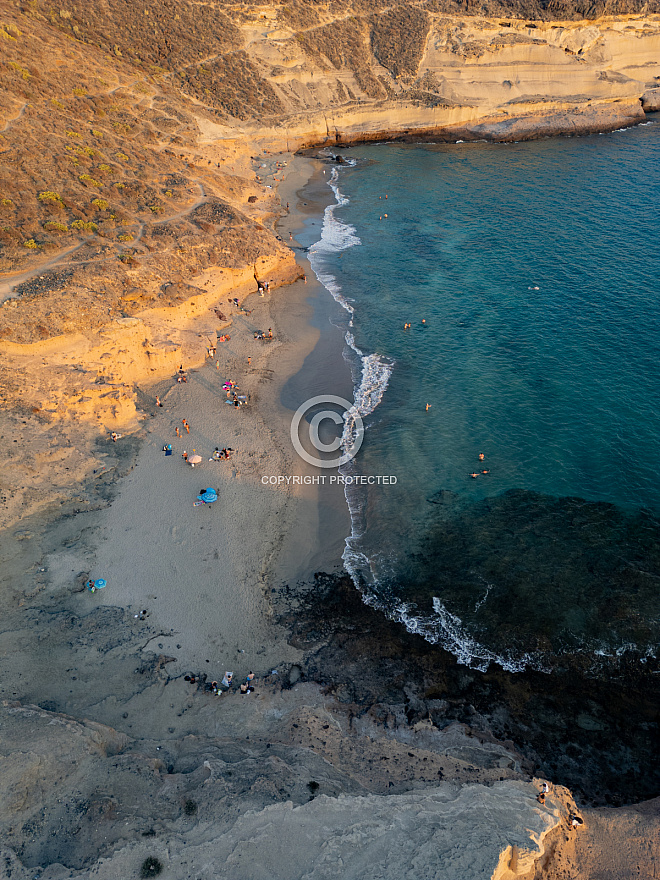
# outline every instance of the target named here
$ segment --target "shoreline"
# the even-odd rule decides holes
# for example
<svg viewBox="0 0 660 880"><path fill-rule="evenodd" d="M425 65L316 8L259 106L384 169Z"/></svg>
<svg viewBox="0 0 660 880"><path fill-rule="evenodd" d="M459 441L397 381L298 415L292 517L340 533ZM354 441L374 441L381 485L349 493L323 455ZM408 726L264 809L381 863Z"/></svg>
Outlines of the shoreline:
<svg viewBox="0 0 660 880"><path fill-rule="evenodd" d="M185 385L160 380L153 389L165 405L158 409L144 390L149 416L141 430L109 447L118 458L125 440L126 473L108 488L110 504L99 511L73 511L21 545L32 555L2 577L15 582L6 623L13 649L2 660L3 721L21 779L33 771L25 755L40 755L44 743L27 739L42 731L47 755L56 729L58 763L41 771L41 789L56 792L43 807L43 831L15 831L13 818L7 839L27 866L48 865L43 878L85 877L98 862L101 878L131 871L147 856L165 851L174 877L184 879L190 854L207 864L232 852L250 815L257 824L292 814L289 842L304 828L325 828L343 804L386 812L381 826L388 829L407 801L428 804L440 824L459 820L439 809L451 791L465 800L469 834L480 828L475 858L492 876L505 877L515 839L529 867L562 840L570 861L578 841L564 826L576 804L562 786L554 786L545 807L535 801L539 783L512 743L490 739L470 701L464 718L436 729L423 712L442 712L442 694L421 694L413 675L395 669L389 647L371 638L372 612L355 592L347 613L339 590L321 601L322 620L306 616L299 578L333 554L308 548L322 533L325 545L343 543L340 522L348 514L342 489L329 501L315 486L274 493L259 483L265 466L304 475L306 465L291 451L288 431L292 408L315 388L326 392L328 369L341 365L343 334L327 320L335 302L308 271L308 283L299 282L263 300L251 292L243 302L253 315L234 313L229 343L218 343L220 370L209 359L191 368ZM326 184L294 166L279 193L303 193L300 213L295 209L277 224L282 233L295 232L302 246L321 219L312 195ZM92 787L90 815L103 815L98 833L79 834L68 786L88 791L69 768L64 786L56 773L71 758ZM213 696L207 684L231 668L238 683L252 667L258 674L256 694ZM235 411L218 396L223 378L234 378L250 396L248 408ZM216 485L221 499L216 506L193 508L191 502L202 485ZM385 678L381 691L365 697L365 656ZM107 577L108 587L94 595L84 592L78 576ZM229 462L207 462L213 446L232 445L237 451ZM191 471L178 457L183 448L202 451L202 464ZM273 326L274 342L255 343L253 331ZM415 639L383 619L403 647ZM185 417L192 434L176 440L171 436ZM492 819L504 811L508 818L500 832L491 830ZM186 812L190 800L203 815L195 821ZM205 346L203 334L189 332L192 345ZM227 877L245 877L239 861ZM175 447L171 459L161 452L166 441ZM453 842L435 844L439 852L450 853ZM62 819L55 802L66 802L68 814ZM419 640L420 657L435 650ZM135 618L146 603L147 618ZM284 620L283 609L299 623Z"/></svg>
<svg viewBox="0 0 660 880"><path fill-rule="evenodd" d="M306 249L320 238L325 207L335 201L327 182L324 162L295 157L290 171L277 186L283 206L290 203L291 209L276 224L276 230L296 249L296 259L302 265L306 275L305 296L307 328L290 326L291 310L287 308L286 321L294 337L313 331L315 338L314 347L305 349L304 358L299 357L296 371L286 370L289 375L281 378L279 386L279 408L282 432L289 438L291 419L295 410L311 397L322 394L339 394L352 400L353 388L349 368L343 354L345 343L342 332L332 320L341 314L331 295L317 279L306 256ZM294 496L305 513L297 517L297 527L288 531L273 577L275 584L308 580L316 570L339 571L343 564L341 558L347 536L350 532L350 519L342 487L316 486L311 480L318 471L294 454L292 475L310 479L309 484L294 488Z"/></svg>

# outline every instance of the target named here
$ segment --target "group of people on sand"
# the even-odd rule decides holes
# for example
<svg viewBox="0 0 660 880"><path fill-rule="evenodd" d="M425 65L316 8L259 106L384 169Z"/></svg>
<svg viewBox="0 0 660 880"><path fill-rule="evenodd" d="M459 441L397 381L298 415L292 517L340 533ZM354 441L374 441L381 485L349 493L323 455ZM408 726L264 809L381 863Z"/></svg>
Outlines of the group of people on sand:
<svg viewBox="0 0 660 880"><path fill-rule="evenodd" d="M224 692L229 692L233 690L233 672L226 671L220 683L213 681L208 684L206 673L200 676L190 675L185 675L184 680L199 687L200 686L214 694L219 696ZM255 673L250 671L247 676L245 681L239 685L239 693L247 695L254 692Z"/></svg>
<svg viewBox="0 0 660 880"><path fill-rule="evenodd" d="M235 451L232 447L223 447L221 450L217 445L209 461L215 461L228 460ZM182 454L182 458L184 462L189 463L194 467L195 462L191 461L189 455L185 449ZM171 444L167 444L163 447L163 451L167 455L172 455L172 448ZM190 434L190 425L184 417L181 422L188 434ZM239 387L231 380L223 386L230 389ZM175 427L175 433L178 438L181 437L181 432L177 424ZM193 449L193 455L197 452Z"/></svg>
<svg viewBox="0 0 660 880"><path fill-rule="evenodd" d="M224 691L231 691L233 686L233 672L226 672L219 687L218 682L212 682L212 691L218 695L219 695ZM254 692L254 686L255 676L254 672L250 671L247 676L245 681L239 687L239 692L242 694L248 694Z"/></svg>
<svg viewBox="0 0 660 880"><path fill-rule="evenodd" d="M223 386L222 386L226 393L227 402L232 403L236 407L247 404L247 395L243 395L239 394L240 389L237 383L230 379L224 382Z"/></svg>
<svg viewBox="0 0 660 880"><path fill-rule="evenodd" d="M481 475L488 475L491 471L488 469L482 469L480 472L474 471L468 475L472 478L475 479ZM485 455L482 451L478 455L478 460L483 463L485 459Z"/></svg>
<svg viewBox="0 0 660 880"><path fill-rule="evenodd" d="M226 403L227 402L233 404L236 408L247 405L247 395L238 395L238 388L232 390L228 390L226 395L227 399Z"/></svg>
<svg viewBox="0 0 660 880"><path fill-rule="evenodd" d="M227 460L230 458L234 451L231 447L224 447L220 450L217 446L215 449L209 461L216 461Z"/></svg>
<svg viewBox="0 0 660 880"><path fill-rule="evenodd" d="M266 332L258 330L254 332L254 340L263 340L272 339L273 335L272 328L268 328Z"/></svg>
<svg viewBox="0 0 660 880"><path fill-rule="evenodd" d="M220 461L229 460L235 451L232 447L224 447L221 449L216 446L209 461ZM191 461L191 457L185 449L182 454L183 462L190 463L192 468L201 458ZM172 455L172 448L170 443L162 448L166 455ZM193 448L193 456L197 455L196 450Z"/></svg>

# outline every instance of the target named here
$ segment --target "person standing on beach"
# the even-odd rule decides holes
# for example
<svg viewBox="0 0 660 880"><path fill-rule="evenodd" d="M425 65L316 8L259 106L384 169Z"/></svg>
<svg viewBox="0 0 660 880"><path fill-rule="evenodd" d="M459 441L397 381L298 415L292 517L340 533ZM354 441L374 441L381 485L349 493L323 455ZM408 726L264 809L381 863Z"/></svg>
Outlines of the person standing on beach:
<svg viewBox="0 0 660 880"><path fill-rule="evenodd" d="M175 433L177 438L181 437L180 436L180 431L177 425L175 428Z"/></svg>
<svg viewBox="0 0 660 880"><path fill-rule="evenodd" d="M186 419L182 419L182 423L186 430L188 434L190 433L189 426Z"/></svg>
<svg viewBox="0 0 660 880"><path fill-rule="evenodd" d="M247 360L248 364L249 367L251 364L251 356L248 356Z"/></svg>

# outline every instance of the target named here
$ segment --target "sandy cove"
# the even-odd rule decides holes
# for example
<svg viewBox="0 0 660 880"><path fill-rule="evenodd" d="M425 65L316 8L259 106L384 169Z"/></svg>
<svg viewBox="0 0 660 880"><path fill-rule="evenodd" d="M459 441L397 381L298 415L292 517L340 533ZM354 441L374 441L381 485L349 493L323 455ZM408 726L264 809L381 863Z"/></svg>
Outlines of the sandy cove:
<svg viewBox="0 0 660 880"><path fill-rule="evenodd" d="M616 128L638 122L658 106L658 15L548 22L421 13L415 39L405 27L410 9L374 17L370 8L298 25L283 9L237 10L235 39L259 65L239 95L249 116L228 121L195 85L195 63L184 93L173 88L175 69L153 77L130 61L138 33L148 54L151 32L134 8L122 8L108 48L99 51L92 7L84 21L69 0L55 17L40 1L9 9L0 29L9 65L1 120L5 163L3 297L24 281L18 300L2 307L0 438L6 446L0 469L1 630L0 879L138 876L145 858L158 858L165 878L262 877L347 877L466 877L621 878L657 873L658 802L617 810L586 810L577 835L566 821L575 808L569 793L552 784L544 806L535 799L541 782L512 743L494 743L475 721L447 723L443 702L419 690L414 668L390 681L379 618L371 638L354 590L309 622L296 577L337 563L347 518L342 498L308 488L276 492L260 485L263 467L303 474L303 464L289 452L288 423L297 396L323 386L324 373L339 377L336 341L322 331L322 307L305 302L312 283L284 287L300 273L293 253L271 239L277 187L291 206L312 165L282 168L292 157L265 152L389 137L505 140ZM368 37L354 42L358 54L328 67L324 48L374 23L384 25L379 46L395 45L392 59L372 54ZM226 669L259 673L256 694L213 696L206 684ZM275 292L245 317L226 303L255 291L255 273L274 282ZM223 378L234 378L251 397L248 408L236 411L220 401ZM204 356L214 333L229 329L219 372ZM258 256L232 269L242 234L259 242ZM192 507L198 490L216 484L221 498L212 508ZM367 674L387 679L379 696L360 698ZM178 455L193 445L203 456L202 468L189 469ZM83 589L86 575L105 576L109 586L93 595ZM238 450L230 462L207 462L216 444ZM270 327L276 341L255 347L252 328ZM262 95L273 89L281 109L265 117ZM192 425L183 445L172 433L183 417ZM63 266L75 274L74 294L56 276ZM94 179L100 150L113 178ZM48 154L34 144L55 138L59 147ZM188 372L188 384L171 381L181 363ZM213 222L235 209L235 226ZM199 58L224 52L204 44ZM164 458L161 446L171 441L176 454ZM175 19L191 13L181 1Z"/></svg>
<svg viewBox="0 0 660 880"><path fill-rule="evenodd" d="M577 838L566 818L577 809L568 792L555 786L543 806L536 801L539 785L511 744L488 743L459 723L439 729L424 720L411 725L402 706L391 706L386 725L326 695L314 684L299 684L306 647L290 639L287 626L272 619L271 590L278 608L296 609L296 590L278 590L281 583L337 566L347 519L341 494L329 500L312 487L275 491L260 481L269 473L305 474L305 465L292 453L288 434L291 410L279 403L285 386L302 373L300 392L328 391L325 368L336 356L338 343L313 324L315 283L309 278L261 299L249 277L232 290L214 288L182 330L171 312L162 345L144 344L142 317L121 322L110 354L118 359L129 338L130 370L143 363L147 376L169 376L126 396L126 415L109 422L124 435L114 444L105 431L85 469L105 491L93 493L86 482L53 525L47 505L23 518L2 571L5 617L1 664L3 737L12 770L4 774L6 811L1 834L10 846L0 877L28 878L28 867L47 866L42 877L58 880L135 872L146 857L159 857L169 877L258 877L265 864L271 877L326 876L324 865L343 861L345 877L364 876L363 852L368 851L378 880L404 876L418 858L434 865L435 877L533 877L540 857L552 855L557 870L576 861ZM318 219L326 187L321 177L311 188L320 198L301 205L294 196L318 164L298 160L283 181L276 159L268 159L266 171L294 209L277 227L283 237ZM231 310L230 341L218 344L215 360L205 355L215 325L207 310L216 307L227 313L235 295L252 314ZM252 668L258 675L256 694L214 696L207 687L230 668L239 682ZM592 858L602 859L612 827L607 820L582 839ZM246 408L227 405L221 384L231 377L250 398ZM218 503L194 508L196 493L209 484L219 489ZM649 818L629 817L641 842L653 833L655 812ZM92 594L82 588L86 575L107 579L106 590ZM214 446L235 448L230 462L208 462ZM193 469L180 458L183 450L200 452L203 464ZM273 327L273 341L256 342L253 332ZM324 828L344 829L330 849ZM455 863L451 857L457 837L468 842ZM173 375L182 362L189 381L178 384ZM76 364L88 342L65 353ZM274 858L285 839L288 855ZM165 457L162 447L170 442L174 455ZM71 480L63 458L61 480ZM137 404L146 416L136 421Z"/></svg>
<svg viewBox="0 0 660 880"><path fill-rule="evenodd" d="M36 507L5 540L2 579L4 622L1 672L3 741L10 762L2 776L7 809L0 818L1 835L28 867L45 866L43 877L117 876L156 852L168 852L168 877L214 876L221 867L228 877L256 877L273 850L272 827L289 847L306 827L295 870L282 858L274 876L297 877L338 858L360 870L362 848L383 836L373 825L361 827L360 814L377 810L382 828L390 827L393 815L408 815L411 829L422 812L434 817L421 837L401 828L406 846L448 853L466 810L482 831L469 859L472 869L506 877L511 860L529 870L544 848L543 840L576 807L562 790L541 809L534 799L539 787L527 779L518 754L498 745L466 758L470 735L460 724L438 733L425 726L410 731L404 717L394 730L354 724L353 716L312 684L299 686L304 650L289 643L287 628L272 620L271 590L290 613L297 603L295 591L277 589L282 580L306 577L318 567L336 570L348 522L342 492L320 498L316 486L275 490L262 484L264 474L308 474L308 467L292 453L289 436L290 411L279 403L284 384L303 371L299 394L328 390L328 365L341 363L341 334L311 307L319 292L311 276L269 296L245 295L255 279L217 299L217 288L181 331L171 315L158 355L170 377L127 397L124 421L118 410L114 424L122 435L115 444L105 432L87 465L105 491L81 490L53 522L51 506ZM317 221L329 191L321 175L299 214L296 193L320 164L301 159L281 183L283 200L293 207L279 228L284 235ZM210 334L209 307L227 310L235 294L252 314L233 310L228 342L218 342L215 359L205 357ZM230 669L239 683L251 669L258 673L256 694L215 696L207 688ZM112 356L134 339L128 353L158 349L151 341L143 347L144 326L139 318L122 325ZM480 821L502 797L516 804L495 834ZM354 829L331 857L323 829L331 822ZM404 876L390 844L379 856L379 877ZM222 383L235 380L249 400L245 407L228 406ZM10 851L6 854L0 878L29 876ZM85 339L58 356L80 363L83 353L99 354ZM220 497L214 505L192 506L199 491L212 484ZM263 849L252 850L247 867L242 853L264 821ZM80 823L80 790L86 813L107 815L110 824ZM230 461L209 462L214 446L234 448ZM83 588L88 576L106 578L106 588L93 594ZM180 456L195 449L203 462L193 469ZM256 341L254 332L273 327L273 341ZM188 382L178 383L172 374L183 362ZM436 832L438 821L453 829L443 842ZM135 403L145 406L146 416L137 425ZM460 785L496 781L500 789ZM439 792L438 774L454 781ZM190 820L191 802L202 823ZM165 457L162 447L171 443L174 455ZM410 787L428 792L419 801ZM209 868L190 873L199 860ZM139 358L125 359L135 371Z"/></svg>

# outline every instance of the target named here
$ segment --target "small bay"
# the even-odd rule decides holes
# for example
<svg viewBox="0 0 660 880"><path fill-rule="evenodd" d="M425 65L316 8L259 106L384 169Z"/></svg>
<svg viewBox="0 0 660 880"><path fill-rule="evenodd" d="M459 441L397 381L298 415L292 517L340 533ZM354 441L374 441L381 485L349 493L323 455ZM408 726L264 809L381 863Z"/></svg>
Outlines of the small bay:
<svg viewBox="0 0 660 880"><path fill-rule="evenodd" d="M347 490L354 520L344 562L367 600L453 652L462 662L482 668L495 661L509 669L546 668L568 654L608 659L633 650L642 658L653 651L660 635L660 484L656 459L660 427L660 383L657 366L660 349L660 186L656 174L660 158L660 126L651 123L611 134L510 144L378 145L353 148L345 154L356 164L338 168L332 179L340 203L325 213L324 240L312 249L312 263L319 277L352 312L349 329L358 399L365 399L365 375L372 405L365 408L367 432L354 466L362 474L397 476L397 484Z"/></svg>

